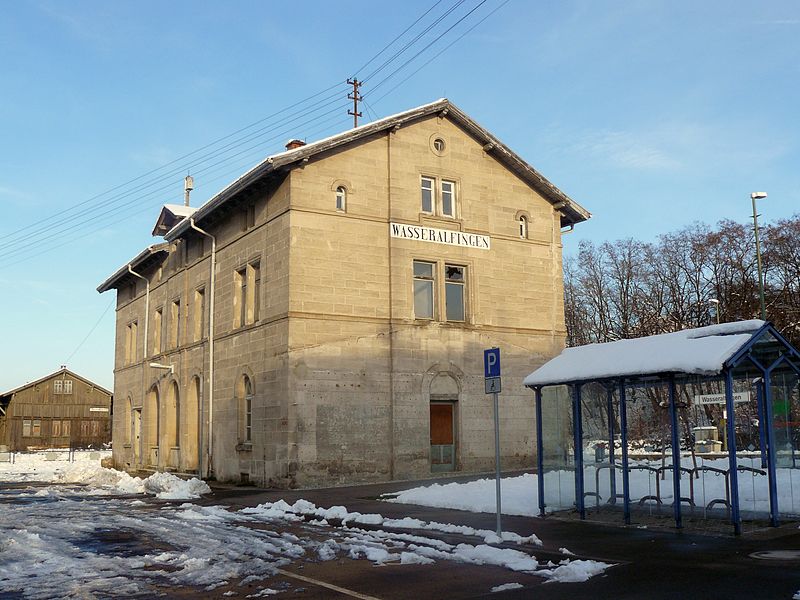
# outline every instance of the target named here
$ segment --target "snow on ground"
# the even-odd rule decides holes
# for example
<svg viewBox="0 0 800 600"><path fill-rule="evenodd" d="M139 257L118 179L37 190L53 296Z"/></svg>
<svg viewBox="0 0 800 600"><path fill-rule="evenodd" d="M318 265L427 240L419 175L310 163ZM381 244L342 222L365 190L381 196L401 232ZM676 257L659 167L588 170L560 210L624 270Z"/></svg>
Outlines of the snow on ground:
<svg viewBox="0 0 800 600"><path fill-rule="evenodd" d="M512 571L540 576L550 581L578 581L605 570L610 564L565 559L558 565L541 565L528 550L542 542L536 536L476 529L470 527L408 518L388 519L379 514L352 512L343 506L319 507L303 499L290 505L282 500L236 511L219 506L199 506L191 503L165 504L140 494L151 494L161 499L190 498L210 490L199 480L184 481L163 472L142 480L99 465L101 454L70 461L53 460L43 456L20 456L13 465L3 464L0 481L13 484L0 488L0 597L6 594L28 598L133 596L152 597L176 587L197 589L198 594L227 586L226 596L266 597L286 591L272 581L280 568L298 560L330 561L344 558L365 559L377 565L434 565L440 561L499 566ZM443 533L474 537L483 542L452 544L434 536ZM497 544L515 544L517 548L501 547Z"/></svg>
<svg viewBox="0 0 800 600"><path fill-rule="evenodd" d="M100 466L100 461L110 456L111 451L43 451L32 453L19 453L14 455L14 462L0 463L0 482L24 483L29 482L75 484L86 487L82 490L72 490L72 493L84 493L88 495L107 495L150 494L165 500L195 499L211 491L206 483L196 478L184 480L168 473L156 473L144 479L131 476L124 472ZM41 496L58 495L64 490L59 487L49 487L31 493Z"/></svg>
<svg viewBox="0 0 800 600"><path fill-rule="evenodd" d="M385 494L384 499L390 502L491 513L496 511L495 481L492 477L464 483L433 484L406 490L396 494ZM767 514L769 510L768 479L761 468L760 457L739 457L738 466L744 469L738 473L740 506L743 513ZM538 477L534 474L525 474L520 476L503 478L501 483L503 514L529 516L538 515ZM655 480L660 476L646 468L640 469L635 467L660 468L661 461L630 461L630 497L634 502L645 496L655 496L658 490L663 504L671 504L673 496L672 472L668 469L664 479ZM545 501L548 512L573 508L575 499L574 471L564 469L553 469L545 472ZM782 514L794 514L800 513L800 473L797 469L777 468L778 503ZM726 499L726 477L714 471L701 471L698 478L692 480L695 503L699 508L706 507L712 500ZM584 487L586 492L599 492L602 504L611 497L611 470L606 466L587 464L584 470ZM698 456L697 465L727 471L729 467L728 459L704 459ZM690 489L690 474L681 472L681 496L688 496ZM622 469L615 469L616 494L622 494ZM692 457L683 457L682 467L693 468ZM586 497L587 507L594 503L593 497Z"/></svg>

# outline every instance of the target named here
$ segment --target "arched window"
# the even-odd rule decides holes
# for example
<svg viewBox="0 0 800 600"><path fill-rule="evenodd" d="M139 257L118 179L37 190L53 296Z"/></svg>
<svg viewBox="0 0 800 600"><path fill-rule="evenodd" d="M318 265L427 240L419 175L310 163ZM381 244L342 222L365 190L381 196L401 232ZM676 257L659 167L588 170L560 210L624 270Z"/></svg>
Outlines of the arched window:
<svg viewBox="0 0 800 600"><path fill-rule="evenodd" d="M240 441L244 443L250 443L252 440L252 416L254 392L252 380L244 373L239 381L237 392L238 401L239 405Z"/></svg>
<svg viewBox="0 0 800 600"><path fill-rule="evenodd" d="M521 239L528 239L528 222L527 217L523 215L519 217L519 235Z"/></svg>
<svg viewBox="0 0 800 600"><path fill-rule="evenodd" d="M336 188L336 210L341 211L346 211L346 197L347 193L345 187L341 186Z"/></svg>

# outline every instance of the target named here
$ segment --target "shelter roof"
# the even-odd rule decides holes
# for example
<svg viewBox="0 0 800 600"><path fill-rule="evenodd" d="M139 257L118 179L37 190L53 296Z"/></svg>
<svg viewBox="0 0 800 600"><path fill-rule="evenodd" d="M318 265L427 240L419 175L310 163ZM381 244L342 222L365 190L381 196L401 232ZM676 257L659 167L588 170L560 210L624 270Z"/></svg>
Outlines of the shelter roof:
<svg viewBox="0 0 800 600"><path fill-rule="evenodd" d="M714 375L721 373L725 363L762 331L767 323L761 320L747 320L639 338L568 348L525 378L524 385L530 387L672 373Z"/></svg>
<svg viewBox="0 0 800 600"><path fill-rule="evenodd" d="M560 211L562 227L587 220L591 215L588 211L566 195L530 165L447 99L443 98L434 102L372 122L327 138L270 156L223 189L191 215L194 221L198 223L213 213L244 189L272 173L288 170L319 154L359 141L371 135L390 130L432 115L447 117L481 143L486 151L527 183ZM175 225L164 237L169 241L173 241L182 235L190 226L188 217Z"/></svg>
<svg viewBox="0 0 800 600"><path fill-rule="evenodd" d="M105 393L110 396L113 396L112 392L93 382L71 371L65 367L58 370L32 382L29 382L1 394L0 393L0 398L6 398L20 391L39 384L45 381L55 377L60 374L64 375L68 375L73 378L81 381Z"/></svg>

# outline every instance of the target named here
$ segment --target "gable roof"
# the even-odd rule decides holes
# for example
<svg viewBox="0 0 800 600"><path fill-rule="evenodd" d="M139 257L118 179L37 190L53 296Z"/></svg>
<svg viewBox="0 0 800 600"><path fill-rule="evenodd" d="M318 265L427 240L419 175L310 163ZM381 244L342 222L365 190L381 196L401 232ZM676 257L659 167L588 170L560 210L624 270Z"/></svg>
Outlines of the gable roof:
<svg viewBox="0 0 800 600"><path fill-rule="evenodd" d="M639 338L567 348L554 358L527 376L523 383L527 387L532 387L671 373L714 375L721 373L727 361L766 327L767 323L761 320L746 320Z"/></svg>
<svg viewBox="0 0 800 600"><path fill-rule="evenodd" d="M4 393L0 394L0 398L4 398L12 395L20 391L39 384L54 377L61 374L68 375L73 378L81 381L105 393L110 396L114 396L112 392L93 382L71 371L64 367L37 380L23 384L23 385L8 391Z"/></svg>
<svg viewBox="0 0 800 600"><path fill-rule="evenodd" d="M189 206L173 204L165 204L162 209L152 232L153 236L163 236L177 223L193 214L197 209Z"/></svg>
<svg viewBox="0 0 800 600"><path fill-rule="evenodd" d="M273 173L287 170L318 154L348 145L374 134L402 126L414 121L433 115L445 116L459 126L484 146L485 150L538 192L562 213L561 226L568 226L587 220L591 215L588 211L570 198L520 157L447 99L443 98L431 103L393 115L306 145L270 156L227 186L194 212L192 219L198 223L224 205L238 193L257 181ZM174 241L190 228L189 219L185 219L176 225L164 236L167 241Z"/></svg>

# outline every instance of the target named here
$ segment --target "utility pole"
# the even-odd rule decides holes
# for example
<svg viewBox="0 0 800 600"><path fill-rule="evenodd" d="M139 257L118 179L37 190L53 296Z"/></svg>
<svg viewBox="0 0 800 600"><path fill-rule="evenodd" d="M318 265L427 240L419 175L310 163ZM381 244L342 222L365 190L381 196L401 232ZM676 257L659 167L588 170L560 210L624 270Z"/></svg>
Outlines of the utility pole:
<svg viewBox="0 0 800 600"><path fill-rule="evenodd" d="M358 109L358 102L364 99L363 98L358 91L362 83L357 80L357 78L347 79L347 84L353 86L353 92L346 97L353 100L353 111L348 110L348 114L354 116L354 128L358 127L358 118L362 116L362 113Z"/></svg>

